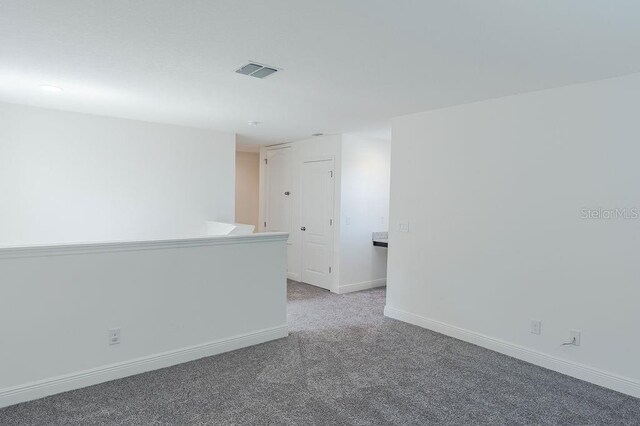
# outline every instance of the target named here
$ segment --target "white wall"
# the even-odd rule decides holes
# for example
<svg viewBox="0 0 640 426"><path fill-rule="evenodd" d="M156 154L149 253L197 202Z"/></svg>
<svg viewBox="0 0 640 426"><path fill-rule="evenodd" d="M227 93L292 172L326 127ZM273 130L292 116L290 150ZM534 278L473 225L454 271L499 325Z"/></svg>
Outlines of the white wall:
<svg viewBox="0 0 640 426"><path fill-rule="evenodd" d="M205 220L234 221L234 169L235 135L220 132L6 104L0 104L0 245L44 244L60 242L167 238L203 234Z"/></svg>
<svg viewBox="0 0 640 426"><path fill-rule="evenodd" d="M154 241L56 246L52 248L0 248L0 282L3 286L0 301L0 354L0 407L22 401L163 367L286 336L287 332L286 317L285 234L255 234L243 236L200 238L188 240ZM121 328L121 344L109 345L108 332L110 328Z"/></svg>
<svg viewBox="0 0 640 426"><path fill-rule="evenodd" d="M235 222L238 223L254 225L256 230L258 229L259 215L259 182L260 156L259 152L248 152L236 151L235 192Z"/></svg>
<svg viewBox="0 0 640 426"><path fill-rule="evenodd" d="M638 338L640 287L640 220L582 220L581 208L640 208L640 119L640 74L630 76L497 99L397 118L393 122L391 215L387 315L435 329L573 375L640 396L640 342ZM581 347L558 346L569 339L569 329L582 330ZM530 334L530 319L542 320L542 335ZM409 233L397 232L398 222L409 221Z"/></svg>
<svg viewBox="0 0 640 426"><path fill-rule="evenodd" d="M388 231L390 168L390 142L356 134L344 134L342 142L341 206L340 251L340 292L365 288L377 285L382 285L386 282L387 264L387 248L372 246L372 232Z"/></svg>

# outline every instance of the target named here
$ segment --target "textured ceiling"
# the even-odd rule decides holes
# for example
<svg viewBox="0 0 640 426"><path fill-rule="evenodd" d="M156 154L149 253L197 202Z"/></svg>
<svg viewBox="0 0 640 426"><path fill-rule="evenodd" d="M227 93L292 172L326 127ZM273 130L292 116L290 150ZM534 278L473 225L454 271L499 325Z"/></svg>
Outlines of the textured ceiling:
<svg viewBox="0 0 640 426"><path fill-rule="evenodd" d="M526 1L500 0L433 1L423 0L253 0L204 1L186 0L0 0L0 97L2 101L237 132L245 143L275 143L307 137L312 133L362 132L380 136L389 136L389 119L394 116L512 94L640 72L640 1L548 0ZM276 66L284 70L263 80L233 73L249 60ZM61 94L42 92L40 84L52 84L65 88ZM246 121L261 121L260 126L250 127Z"/></svg>

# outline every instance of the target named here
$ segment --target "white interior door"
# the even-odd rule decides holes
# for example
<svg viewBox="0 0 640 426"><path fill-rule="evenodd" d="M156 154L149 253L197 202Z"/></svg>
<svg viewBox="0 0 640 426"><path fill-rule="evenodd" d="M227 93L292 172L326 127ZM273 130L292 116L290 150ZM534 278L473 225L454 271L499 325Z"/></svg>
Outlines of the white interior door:
<svg viewBox="0 0 640 426"><path fill-rule="evenodd" d="M284 148L270 149L266 152L265 193L265 230L273 232L288 232L291 236L292 226L292 196L291 192L292 184L292 166L293 168L291 148L285 146ZM293 247L291 237L287 243L287 271L288 277L299 280L299 265L295 265L295 256L293 256Z"/></svg>
<svg viewBox="0 0 640 426"><path fill-rule="evenodd" d="M291 232L291 197L292 175L291 149L287 147L267 151L266 178L266 186L265 227L267 231L276 232Z"/></svg>
<svg viewBox="0 0 640 426"><path fill-rule="evenodd" d="M324 160L320 161L311 161L303 163L301 174L301 208L302 262L302 281L306 283L329 289L331 288L331 281L333 250L334 170L334 160Z"/></svg>

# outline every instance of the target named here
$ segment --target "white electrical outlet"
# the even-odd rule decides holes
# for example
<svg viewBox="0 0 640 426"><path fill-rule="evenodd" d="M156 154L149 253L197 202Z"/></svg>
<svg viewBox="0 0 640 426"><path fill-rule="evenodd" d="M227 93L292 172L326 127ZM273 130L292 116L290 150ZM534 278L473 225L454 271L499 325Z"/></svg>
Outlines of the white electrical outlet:
<svg viewBox="0 0 640 426"><path fill-rule="evenodd" d="M533 334L540 335L541 333L541 321L539 320L532 319L531 322L531 333Z"/></svg>
<svg viewBox="0 0 640 426"><path fill-rule="evenodd" d="M398 225L398 232L409 232L409 222L399 222Z"/></svg>
<svg viewBox="0 0 640 426"><path fill-rule="evenodd" d="M578 330L570 330L570 332L569 336L571 344L575 346L580 346L581 340L581 332Z"/></svg>
<svg viewBox="0 0 640 426"><path fill-rule="evenodd" d="M113 345L120 344L121 342L121 329L119 328L113 328L108 330L109 345Z"/></svg>

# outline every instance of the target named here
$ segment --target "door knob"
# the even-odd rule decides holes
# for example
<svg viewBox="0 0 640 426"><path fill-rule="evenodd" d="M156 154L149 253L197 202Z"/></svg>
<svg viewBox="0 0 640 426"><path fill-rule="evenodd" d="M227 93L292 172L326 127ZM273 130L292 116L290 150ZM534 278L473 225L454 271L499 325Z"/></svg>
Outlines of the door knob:
<svg viewBox="0 0 640 426"><path fill-rule="evenodd" d="M284 195L289 196L290 195L290 191L286 191L285 193L284 191Z"/></svg>
<svg viewBox="0 0 640 426"><path fill-rule="evenodd" d="M304 226L300 228L302 232L303 231L306 231L306 226L305 228Z"/></svg>

